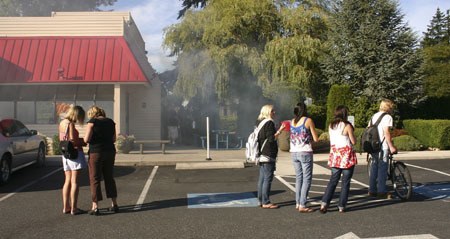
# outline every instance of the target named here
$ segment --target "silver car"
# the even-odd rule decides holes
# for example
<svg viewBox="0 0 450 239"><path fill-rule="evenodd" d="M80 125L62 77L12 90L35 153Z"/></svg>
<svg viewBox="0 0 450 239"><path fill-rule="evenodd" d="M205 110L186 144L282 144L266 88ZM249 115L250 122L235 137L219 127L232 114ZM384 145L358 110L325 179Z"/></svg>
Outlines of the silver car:
<svg viewBox="0 0 450 239"><path fill-rule="evenodd" d="M0 185L8 182L12 173L27 166L34 164L40 167L45 165L46 145L44 139L44 137L37 135L37 131L28 129L22 122L14 119L2 119L0 123Z"/></svg>

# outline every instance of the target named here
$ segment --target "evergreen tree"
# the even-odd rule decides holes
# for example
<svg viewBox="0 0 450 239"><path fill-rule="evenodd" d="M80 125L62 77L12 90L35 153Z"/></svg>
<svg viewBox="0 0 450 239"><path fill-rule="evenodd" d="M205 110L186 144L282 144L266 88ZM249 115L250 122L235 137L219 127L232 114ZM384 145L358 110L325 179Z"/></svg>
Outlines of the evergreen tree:
<svg viewBox="0 0 450 239"><path fill-rule="evenodd" d="M371 102L376 102L381 98L389 98L400 104L413 104L420 101L422 92L422 80L418 70L422 62L421 57L417 50L418 41L412 31L403 21L403 15L399 12L397 3L392 0L342 0L338 5L330 22L329 47L329 53L325 58L323 68L330 84L348 84L356 97L364 96Z"/></svg>
<svg viewBox="0 0 450 239"><path fill-rule="evenodd" d="M424 37L422 42L422 46L424 47L436 45L440 43L449 43L449 21L448 10L447 13L447 17L438 7L437 10L430 23L427 28L427 32L424 32Z"/></svg>

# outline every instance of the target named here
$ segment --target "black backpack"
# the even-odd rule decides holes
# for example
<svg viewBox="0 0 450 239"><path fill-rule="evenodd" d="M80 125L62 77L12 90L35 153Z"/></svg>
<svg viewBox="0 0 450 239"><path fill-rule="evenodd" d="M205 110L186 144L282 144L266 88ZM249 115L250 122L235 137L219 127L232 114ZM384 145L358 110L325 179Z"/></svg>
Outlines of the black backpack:
<svg viewBox="0 0 450 239"><path fill-rule="evenodd" d="M372 118L369 125L364 131L361 137L361 148L363 152L372 153L376 153L380 151L382 147L382 144L384 140L380 140L378 130L378 126L383 117L388 113L382 113L378 119L375 123L376 124L372 124Z"/></svg>

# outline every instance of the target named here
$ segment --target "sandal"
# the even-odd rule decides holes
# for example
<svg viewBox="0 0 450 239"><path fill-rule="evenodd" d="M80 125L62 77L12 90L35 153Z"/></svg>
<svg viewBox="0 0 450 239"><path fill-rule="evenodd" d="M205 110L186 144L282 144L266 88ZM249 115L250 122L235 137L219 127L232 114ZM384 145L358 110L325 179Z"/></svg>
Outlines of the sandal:
<svg viewBox="0 0 450 239"><path fill-rule="evenodd" d="M321 211L319 212L323 214L327 213L327 207L321 207L319 211Z"/></svg>
<svg viewBox="0 0 450 239"><path fill-rule="evenodd" d="M302 213L310 213L315 211L314 209L306 207L299 207L299 212Z"/></svg>
<svg viewBox="0 0 450 239"><path fill-rule="evenodd" d="M263 209L277 209L280 207L278 205L274 204L265 204L261 206Z"/></svg>
<svg viewBox="0 0 450 239"><path fill-rule="evenodd" d="M85 211L77 208L78 209L74 209L76 210L70 212L72 216L73 215L77 215L87 213Z"/></svg>

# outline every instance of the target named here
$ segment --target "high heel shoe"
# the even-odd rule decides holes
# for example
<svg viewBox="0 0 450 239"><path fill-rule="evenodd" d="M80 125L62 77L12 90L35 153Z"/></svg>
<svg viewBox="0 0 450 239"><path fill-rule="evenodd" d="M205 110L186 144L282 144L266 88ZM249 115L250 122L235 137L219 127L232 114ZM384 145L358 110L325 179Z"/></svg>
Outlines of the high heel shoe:
<svg viewBox="0 0 450 239"><path fill-rule="evenodd" d="M114 205L110 207L109 210L110 211L116 213L120 212L119 211L119 209L118 205Z"/></svg>
<svg viewBox="0 0 450 239"><path fill-rule="evenodd" d="M94 209L89 211L88 213L89 215L93 215L98 216L100 213L98 208L96 208Z"/></svg>

